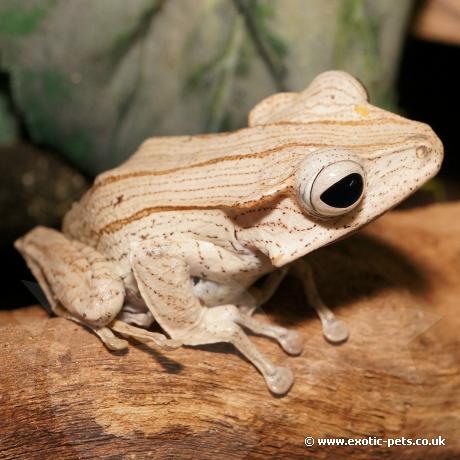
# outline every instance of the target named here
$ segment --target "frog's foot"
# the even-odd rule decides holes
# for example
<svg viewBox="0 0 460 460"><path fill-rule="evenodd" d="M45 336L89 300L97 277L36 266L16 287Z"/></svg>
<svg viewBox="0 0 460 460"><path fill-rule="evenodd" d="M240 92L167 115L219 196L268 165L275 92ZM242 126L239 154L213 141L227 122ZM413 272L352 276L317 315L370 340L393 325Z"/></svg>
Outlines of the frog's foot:
<svg viewBox="0 0 460 460"><path fill-rule="evenodd" d="M113 334L112 330L107 327L97 327L87 323L69 313L68 311L58 304L55 304L53 310L53 312L58 316L63 317L74 322L82 325L86 327L92 331L103 343L109 350L114 351L122 351L128 349L128 342L125 340L120 338Z"/></svg>
<svg viewBox="0 0 460 460"><path fill-rule="evenodd" d="M178 340L168 339L164 334L148 331L144 329L133 326L125 322L119 320L115 320L110 324L110 328L120 334L126 337L131 337L143 343L153 343L157 346L167 351L170 351L178 348L182 346L182 342Z"/></svg>
<svg viewBox="0 0 460 460"><path fill-rule="evenodd" d="M125 340L117 337L110 329L106 327L100 328L91 328L93 331L100 339L109 350L114 351L122 351L128 349L128 342Z"/></svg>
<svg viewBox="0 0 460 460"><path fill-rule="evenodd" d="M265 376L267 386L273 394L282 395L286 393L291 388L293 384L294 378L292 371L288 368L284 367L277 367L275 373Z"/></svg>
<svg viewBox="0 0 460 460"><path fill-rule="evenodd" d="M344 323L336 318L331 311L329 315L321 315L318 311L322 325L323 334L326 339L330 342L336 344L344 342L348 339L349 335L348 329Z"/></svg>
<svg viewBox="0 0 460 460"><path fill-rule="evenodd" d="M294 380L291 369L274 365L266 358L262 355L237 323L241 322L241 316L237 308L233 305L226 305L204 309L199 321L193 328L181 333L178 337L184 344L193 346L223 342L228 342L233 344L262 374L270 391L275 394L282 395L288 392L292 385Z"/></svg>
<svg viewBox="0 0 460 460"><path fill-rule="evenodd" d="M245 315L240 313L235 321L242 326L259 335L261 335L275 339L280 345L284 351L291 355L298 355L303 351L304 345L304 339L298 332L289 330L283 327L267 324L253 317Z"/></svg>
<svg viewBox="0 0 460 460"><path fill-rule="evenodd" d="M131 311L124 307L117 317L117 319L126 323L130 324L144 328L149 328L154 322L153 316L150 311L145 312L141 312Z"/></svg>

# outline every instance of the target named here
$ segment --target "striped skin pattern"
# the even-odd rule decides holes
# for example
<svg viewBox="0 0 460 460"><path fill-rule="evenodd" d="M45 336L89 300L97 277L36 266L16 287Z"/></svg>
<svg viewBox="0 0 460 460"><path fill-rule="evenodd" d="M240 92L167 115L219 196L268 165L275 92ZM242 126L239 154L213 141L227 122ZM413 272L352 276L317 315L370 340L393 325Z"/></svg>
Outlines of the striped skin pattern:
<svg viewBox="0 0 460 460"><path fill-rule="evenodd" d="M249 127L235 132L207 135L150 138L123 164L98 176L93 186L65 216L62 234L46 229L35 229L16 243L55 306L72 318L89 325L110 348L121 346L113 330L130 335L120 321L147 326L155 319L170 338L162 341L196 345L225 341L233 343L262 373L270 390L275 393L286 393L292 384L290 371L272 364L257 351L239 326L276 338L286 352L295 354L301 351L300 339L292 332L262 323L240 312L235 306L250 302L247 291L258 278L354 231L394 206L421 186L439 170L443 154L442 144L430 127L372 106L361 83L344 72L332 71L321 74L302 93L280 93L263 100L249 114ZM354 172L358 164L365 184L355 204L332 218L319 214L311 201L321 173L330 182L341 170ZM81 301L64 296L65 286L75 292L84 287L106 302L97 302L91 313L82 311ZM104 270L94 270L81 246L89 247L105 261ZM139 339L146 337L132 328L130 334ZM76 256L58 256L73 252ZM62 251L51 250L61 245Z"/></svg>

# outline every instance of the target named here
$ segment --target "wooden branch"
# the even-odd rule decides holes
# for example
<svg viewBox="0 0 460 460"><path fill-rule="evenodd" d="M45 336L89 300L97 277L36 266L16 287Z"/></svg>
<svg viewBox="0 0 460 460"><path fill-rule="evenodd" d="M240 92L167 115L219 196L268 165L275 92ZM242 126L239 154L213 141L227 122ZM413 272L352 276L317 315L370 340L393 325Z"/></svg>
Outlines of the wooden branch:
<svg viewBox="0 0 460 460"><path fill-rule="evenodd" d="M460 314L460 204L445 204L418 210L389 213L356 236L316 252L311 257L323 298L351 328L350 341L338 347L327 344L321 336L320 323L306 307L299 285L290 278L262 313L270 320L295 328L305 334L307 345L301 357L289 358L273 343L261 338L253 339L272 360L288 364L295 371L296 383L288 396L278 399L269 394L256 370L228 346L179 349L166 355L145 346L133 345L124 356L107 352L96 337L82 327L60 318L50 318L37 306L0 315L0 458L66 459L83 458L319 458L350 459L378 458L451 459L460 457ZM447 446L339 447L305 447L304 437L326 437L433 438L441 435Z"/></svg>

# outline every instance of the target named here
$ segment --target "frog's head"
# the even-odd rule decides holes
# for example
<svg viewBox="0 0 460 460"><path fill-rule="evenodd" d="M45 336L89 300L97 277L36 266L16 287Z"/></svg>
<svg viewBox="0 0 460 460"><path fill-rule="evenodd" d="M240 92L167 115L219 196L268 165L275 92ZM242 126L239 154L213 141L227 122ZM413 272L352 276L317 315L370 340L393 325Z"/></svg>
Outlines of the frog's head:
<svg viewBox="0 0 460 460"><path fill-rule="evenodd" d="M305 91L300 93L281 93L263 101L250 113L250 125L282 125L287 129L304 132L305 143L294 169L287 191L288 198L280 200L279 208L298 206L303 212L286 223L291 230L305 227L309 231L289 232L289 238L282 242L283 250L279 251L275 246L270 250L270 257L275 265L281 266L317 248L334 241L357 229L396 205L435 175L439 169L443 158L443 145L429 125L407 119L371 105L366 91L360 82L345 72L331 71L319 75Z"/></svg>

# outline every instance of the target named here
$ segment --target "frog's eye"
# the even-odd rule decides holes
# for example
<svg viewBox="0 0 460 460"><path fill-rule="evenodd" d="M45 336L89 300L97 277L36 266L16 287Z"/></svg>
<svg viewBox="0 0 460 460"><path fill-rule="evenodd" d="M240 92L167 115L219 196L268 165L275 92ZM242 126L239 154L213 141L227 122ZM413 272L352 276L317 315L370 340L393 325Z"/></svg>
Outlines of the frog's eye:
<svg viewBox="0 0 460 460"><path fill-rule="evenodd" d="M361 199L365 188L365 174L361 165L355 161L349 160L343 160L328 165L321 168L318 173L309 180L301 183L299 191L301 196L301 200L308 210L317 215L327 217L338 216L347 213L357 206Z"/></svg>

